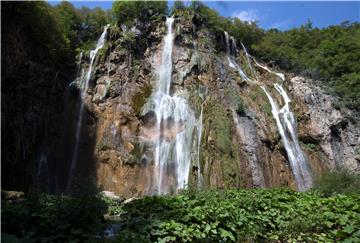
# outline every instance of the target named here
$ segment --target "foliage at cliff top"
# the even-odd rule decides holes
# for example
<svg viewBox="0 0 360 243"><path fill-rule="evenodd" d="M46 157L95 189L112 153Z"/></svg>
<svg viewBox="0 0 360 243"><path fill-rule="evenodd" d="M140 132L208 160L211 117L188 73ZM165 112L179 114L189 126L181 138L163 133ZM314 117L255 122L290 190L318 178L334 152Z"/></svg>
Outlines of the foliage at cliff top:
<svg viewBox="0 0 360 243"><path fill-rule="evenodd" d="M52 8L44 2L2 2L1 7L2 16L6 16L6 18L2 18L2 41L3 47L7 45L9 40L11 42L10 35L13 31L19 31L24 39L28 44L28 48L33 50L31 58L33 60L42 63L47 63L61 64L71 61L71 49L66 37L62 31L62 27L55 17L55 14ZM5 53L13 50L2 49ZM44 57L48 57L45 60Z"/></svg>
<svg viewBox="0 0 360 243"><path fill-rule="evenodd" d="M360 106L360 66L358 62L360 58L360 24L345 22L343 24L322 29L313 28L310 22L300 27L282 32L275 29L266 31L260 28L256 22L244 22L237 18L226 18L199 1L193 1L186 5L177 1L170 12L176 16L189 15L197 28L206 28L217 37L222 37L223 31L228 31L238 42L242 41L253 55L269 64L275 65L285 70L322 80L323 85L331 92L339 96L341 101L334 107L340 108L344 106L358 110ZM111 11L105 11L100 8L91 9L87 8L76 9L70 2L65 1L55 6L51 6L45 2L4 2L2 12L4 17L2 25L4 34L10 32L21 25L26 32L26 36L37 50L33 52L34 57L39 56L38 60L45 61L43 53L50 57L47 61L65 66L74 64L75 55L81 50L88 50L93 48L97 39L102 31L102 27L109 22L115 22L119 25L124 24L131 26L135 19L145 22L152 21L158 21L169 12L166 1L115 1Z"/></svg>
<svg viewBox="0 0 360 243"><path fill-rule="evenodd" d="M256 57L267 63L278 66L284 70L321 80L325 88L340 97L340 102L335 107L340 108L344 106L353 109L360 110L360 66L357 62L360 58L360 24L345 22L343 24L322 29L313 28L310 21L301 27L282 32L275 29L267 31L260 28L256 22L244 22L237 18L226 18L199 1L193 1L185 6L182 2L176 1L170 13L176 16L191 16L198 28L206 28L217 36L222 36L223 31L227 31L231 35L239 42L243 42ZM155 15L168 13L166 2L148 2L144 3L128 1L118 1L113 4L114 18L120 23L129 23L136 18L143 19L149 19L149 14Z"/></svg>
<svg viewBox="0 0 360 243"><path fill-rule="evenodd" d="M359 63L360 57L360 24L345 22L340 25L327 27L323 29L313 28L310 22L298 28L295 28L288 31L282 32L275 29L267 31L261 40L252 46L256 56L260 58L267 63L273 63L283 69L297 73L316 79L320 79L325 87L328 87L329 91L340 96L340 106L344 105L350 108L360 110L360 67Z"/></svg>
<svg viewBox="0 0 360 243"><path fill-rule="evenodd" d="M106 202L108 216L115 216L107 224L119 224L120 230L115 242L241 242L250 241L303 242L332 242L336 241L359 242L360 238L360 196L356 194L347 196L341 194L330 197L324 197L316 191L301 193L285 189L185 191L175 196L154 196L141 198L126 204L107 198L101 200L98 196L74 198L59 196L50 196L42 195L36 200L30 200L12 204L2 202L2 232L28 240L41 240L54 242L65 241L91 241L101 240L101 233L105 228L105 222L102 213Z"/></svg>
<svg viewBox="0 0 360 243"><path fill-rule="evenodd" d="M146 21L151 19L151 17L157 15L161 14L165 15L168 9L166 1L134 1L128 0L126 1L116 1L113 3L112 10L113 15L119 25L124 24L128 26L132 25L132 21L137 18L142 21Z"/></svg>

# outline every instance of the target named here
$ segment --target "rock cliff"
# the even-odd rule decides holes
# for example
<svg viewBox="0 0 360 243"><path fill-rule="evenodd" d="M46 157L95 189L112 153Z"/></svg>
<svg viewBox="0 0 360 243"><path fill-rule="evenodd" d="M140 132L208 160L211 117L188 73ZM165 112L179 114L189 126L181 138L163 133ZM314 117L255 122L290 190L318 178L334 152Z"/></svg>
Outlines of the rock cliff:
<svg viewBox="0 0 360 243"><path fill-rule="evenodd" d="M75 125L80 102L85 102L85 117L83 121L79 145L79 154L75 170L75 177L89 177L105 190L128 197L151 193L150 185L154 176L154 142L159 135L155 128L156 118L148 105L158 79L164 42L163 38L166 33L165 18L147 23L137 22L132 28L113 26L109 26L105 45L97 54L94 64L94 68L85 98L81 101L78 88L75 83L80 83L81 72L73 86L69 85L65 108L61 113L62 117L48 115L65 125L62 135L55 139L59 143L55 148L47 144L45 151L39 141L36 149L55 154L52 162L47 158L48 165L57 165L57 169L50 170L53 174L52 179L58 188L66 189L69 164L74 147ZM288 186L297 189L287 154L280 137L268 98L260 86L242 79L237 70L229 66L227 57L225 36L209 32L195 15L174 16L174 31L175 37L172 57L173 65L171 93L182 92L189 104L196 118L202 122L201 136L198 142L195 135L192 147L189 186L196 186L199 180L202 188L240 188ZM286 73L285 81L261 68L249 66L244 51L238 51L234 45L240 46L240 42L235 41L232 45L232 55L247 75L255 74L257 81L266 87L278 103L282 104L281 97L272 89L274 82L282 82L291 99L291 107L295 114L299 141L314 177L327 169L338 167L345 167L355 171L360 169L360 129L358 116L347 110L337 110L331 105L335 98L327 94L311 80ZM173 123L163 130L162 136L171 141L183 128L184 124ZM90 61L89 53L84 53L84 57L79 64L84 73L87 69ZM19 141L19 154L27 156L24 151L31 150ZM37 111L36 105L32 105L32 114ZM18 140L25 135L16 135ZM54 96L48 95L47 100Z"/></svg>

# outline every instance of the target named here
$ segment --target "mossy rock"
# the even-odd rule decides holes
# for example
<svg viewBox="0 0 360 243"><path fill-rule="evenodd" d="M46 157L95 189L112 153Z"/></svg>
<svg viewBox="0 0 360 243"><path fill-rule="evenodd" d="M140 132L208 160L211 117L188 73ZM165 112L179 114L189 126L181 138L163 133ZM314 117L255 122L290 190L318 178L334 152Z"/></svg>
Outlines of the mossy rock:
<svg viewBox="0 0 360 243"><path fill-rule="evenodd" d="M223 104L216 100L210 100L206 105L204 110L205 122L206 126L210 128L213 132L216 147L222 152L229 154L231 150L231 126L227 111Z"/></svg>
<svg viewBox="0 0 360 243"><path fill-rule="evenodd" d="M139 91L134 94L132 98L132 107L136 116L140 116L142 108L145 104L146 103L148 98L151 96L152 92L152 86L149 84L145 84L141 87L140 87Z"/></svg>
<svg viewBox="0 0 360 243"><path fill-rule="evenodd" d="M237 92L236 88L231 85L227 85L224 90L225 97L228 98L232 108L235 110L238 115L242 116L246 114L246 108L244 103L242 99L241 100L240 92Z"/></svg>

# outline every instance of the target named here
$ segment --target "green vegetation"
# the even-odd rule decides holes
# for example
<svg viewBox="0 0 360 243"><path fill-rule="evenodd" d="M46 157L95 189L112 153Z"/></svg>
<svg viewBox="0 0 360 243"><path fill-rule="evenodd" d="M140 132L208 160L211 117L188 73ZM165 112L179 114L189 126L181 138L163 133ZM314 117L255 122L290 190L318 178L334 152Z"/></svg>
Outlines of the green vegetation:
<svg viewBox="0 0 360 243"><path fill-rule="evenodd" d="M297 192L284 188L276 189L236 190L184 191L174 196L149 196L138 199L126 204L122 204L117 200L96 196L84 195L76 197L54 196L42 195L35 200L31 199L16 203L2 202L2 232L7 234L14 235L25 240L60 241L96 241L95 235L101 236L101 232L105 229L106 224L114 224L122 225L115 242L219 242L223 241L236 242L253 241L310 242L332 242L337 241L356 242L360 241L360 194L348 195L336 195L329 197L323 196L318 191L302 192ZM106 211L110 221L105 222L103 215Z"/></svg>
<svg viewBox="0 0 360 243"><path fill-rule="evenodd" d="M187 9L192 11L194 16L202 23L203 27L207 28L216 35L223 35L223 32L226 31L237 40L241 40L244 44L249 46L259 40L263 35L263 30L259 28L257 22L244 22L236 18L226 18L222 16L216 11L208 7L204 4L198 1L192 1L191 5ZM181 14L181 11L178 11L174 13ZM181 7L180 10L183 10Z"/></svg>
<svg viewBox="0 0 360 243"><path fill-rule="evenodd" d="M98 7L93 9L91 9L84 7L80 9L76 9L70 2L64 1L53 7L54 13L54 17L58 20L62 27L64 33L70 45L73 50L77 49L77 53L81 50L88 50L93 49L96 41L99 37L103 30L103 27L110 22L111 17L110 12L106 12L102 9Z"/></svg>
<svg viewBox="0 0 360 243"><path fill-rule="evenodd" d="M112 6L113 16L119 25L124 24L130 27L133 23L134 19L138 19L142 21L148 21L157 16L162 14L165 15L168 9L167 6L167 1L133 1L127 0L129 1L115 1Z"/></svg>
<svg viewBox="0 0 360 243"><path fill-rule="evenodd" d="M261 104L261 111L269 116L272 116L272 108L270 103L269 102L265 102Z"/></svg>
<svg viewBox="0 0 360 243"><path fill-rule="evenodd" d="M150 96L152 92L152 86L149 84L144 84L139 90L132 98L132 106L134 110L134 114L138 116L140 116L142 107L143 107L147 100Z"/></svg>
<svg viewBox="0 0 360 243"><path fill-rule="evenodd" d="M231 126L229 118L227 116L227 112L222 104L215 100L211 100L207 102L204 110L205 123L210 124L208 125L212 127L210 129L214 131L213 138L215 142L216 146L220 151L224 153L229 154L231 150L231 139L230 141Z"/></svg>
<svg viewBox="0 0 360 243"><path fill-rule="evenodd" d="M2 32L4 37L2 38L3 48L3 52L14 51L4 48L8 45L20 45L17 43L12 43L11 33L16 30L20 32L25 42L29 42L27 48L32 48L33 50L31 58L35 61L46 64L54 64L58 66L65 63L73 61L72 56L72 51L68 42L68 40L62 31L63 27L60 22L56 18L53 10L46 2L33 2L26 1L22 2L6 2L2 3L2 15L7 17L2 19Z"/></svg>
<svg viewBox="0 0 360 243"><path fill-rule="evenodd" d="M301 143L303 146L304 147L308 150L313 151L317 150L316 149L316 145L312 143L305 143L301 142Z"/></svg>
<svg viewBox="0 0 360 243"><path fill-rule="evenodd" d="M2 201L1 211L2 223L2 232L9 234L14 235L23 242L35 242L41 238L41 242L71 242L75 241L85 242L87 239L92 238L101 231L104 226L105 221L103 216L107 207L100 197L95 195L83 195L76 197L62 196L64 195L54 196L43 194L29 197L24 201L13 203Z"/></svg>
<svg viewBox="0 0 360 243"><path fill-rule="evenodd" d="M246 114L246 109L244 104L240 96L240 93L235 90L237 89L229 85L225 87L224 92L225 96L229 99L230 99L231 106L232 106L238 115L243 116Z"/></svg>
<svg viewBox="0 0 360 243"><path fill-rule="evenodd" d="M321 192L326 195L334 195L339 193L344 194L360 194L360 174L358 173L349 171L345 169L341 169L339 170L327 171L317 178L315 182L315 187Z"/></svg>
<svg viewBox="0 0 360 243"><path fill-rule="evenodd" d="M328 198L322 197L316 192L299 193L286 189L276 189L274 190L244 190L206 191L191 193L186 192L178 196L148 197L134 201L123 206L122 218L121 223L126 224L117 239L121 242L138 242L195 241L199 242L208 241L255 241L266 240L298 242L303 241L323 241L346 240L360 241L360 232L359 228L360 222L360 196L344 196L340 195Z"/></svg>
<svg viewBox="0 0 360 243"><path fill-rule="evenodd" d="M328 27L323 29L313 28L310 22L298 28L295 28L288 31L282 32L275 29L267 31L260 42L253 44L252 48L257 56L267 63L274 63L283 69L321 80L324 86L332 93L338 95L341 99L339 105L359 110L360 104L360 65L357 64L360 57L360 24L345 22L341 25Z"/></svg>
<svg viewBox="0 0 360 243"><path fill-rule="evenodd" d="M339 95L340 101L333 105L338 109L345 106L349 108L359 110L360 104L360 65L357 65L360 58L360 24L345 22L340 25L327 27L323 29L313 28L310 21L301 27L282 32L275 29L265 31L257 26L257 22L244 22L236 18L225 18L201 2L193 0L187 7L180 1L175 1L172 12L179 16L183 15L190 16L198 29L204 28L209 30L216 36L222 36L225 30L236 39L243 42L255 56L267 63L272 63L285 70L322 80L324 87L334 94ZM38 51L34 51L34 56L38 56L39 60L62 65L74 64L76 55L82 50L92 49L105 24L114 21L119 25L124 24L132 26L135 19L144 22L158 20L168 12L167 1L115 1L111 11L105 11L100 8L91 9L87 8L76 9L70 2L63 1L57 5L51 6L45 2L28 2L4 3L2 13L11 17L3 19L4 33L9 32L17 26L22 26L26 35L34 44ZM124 41L129 50L134 49L135 38L132 32L123 35ZM49 56L49 59L44 60L43 56ZM224 45L217 45L221 49Z"/></svg>
<svg viewBox="0 0 360 243"><path fill-rule="evenodd" d="M102 31L102 27L109 22L109 14L100 8L91 9L85 8L77 9L69 2L64 1L55 6L51 6L45 2L41 1L25 1L23 2L7 2L2 5L2 14L7 17L3 19L3 33L10 33L16 29L23 31L22 35L25 41L28 41L28 47L31 48L31 58L36 61L47 64L54 64L58 66L69 66L75 64L75 55L82 49L90 49L94 47L96 40ZM3 44L8 44L5 40Z"/></svg>

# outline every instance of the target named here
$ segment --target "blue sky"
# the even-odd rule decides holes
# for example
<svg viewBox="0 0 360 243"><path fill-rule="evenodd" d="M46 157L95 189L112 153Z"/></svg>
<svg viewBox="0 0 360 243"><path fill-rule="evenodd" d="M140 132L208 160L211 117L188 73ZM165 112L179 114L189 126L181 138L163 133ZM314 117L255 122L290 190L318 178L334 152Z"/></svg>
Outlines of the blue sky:
<svg viewBox="0 0 360 243"><path fill-rule="evenodd" d="M351 2L341 1L337 2L333 1L322 1L318 2L306 1L278 1L280 2L267 1L263 2L259 1L211 1L205 3L212 8L217 10L222 15L228 17L237 17L243 20L255 20L259 21L260 26L266 29L273 28L277 28L281 30L286 30L293 27L297 27L307 22L307 20L311 20L314 27L324 28L330 25L339 24L344 21L348 20L352 22L356 21L360 21L360 1L355 1ZM77 7L85 6L90 8L99 7L106 9L111 8L112 2L110 1L71 1ZM51 2L52 5L59 3L57 2ZM171 1L168 5L172 5Z"/></svg>

